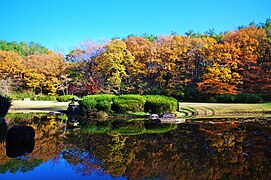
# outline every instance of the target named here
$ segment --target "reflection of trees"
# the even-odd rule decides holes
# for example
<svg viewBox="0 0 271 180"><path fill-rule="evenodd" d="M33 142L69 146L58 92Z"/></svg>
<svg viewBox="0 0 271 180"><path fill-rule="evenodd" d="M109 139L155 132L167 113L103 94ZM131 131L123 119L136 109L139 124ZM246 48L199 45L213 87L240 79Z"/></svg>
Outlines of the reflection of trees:
<svg viewBox="0 0 271 180"><path fill-rule="evenodd" d="M161 125L143 121L139 122L116 122L112 121L100 122L92 122L81 129L71 129L66 134L64 123L56 120L43 117L36 117L34 121L26 119L22 121L16 120L13 124L27 125L35 128L35 147L32 153L23 157L28 160L23 162L23 158L11 159L6 157L5 152L5 144L0 144L0 173L8 172L27 171L52 158L56 160L61 157L60 155L71 164L76 173L88 176L95 170L101 175L108 174L115 177L121 176L138 179L145 178L181 179L270 179L271 159L270 149L271 145L271 122L263 124L253 122L240 124L234 123L216 123L182 124L178 126L165 124Z"/></svg>
<svg viewBox="0 0 271 180"><path fill-rule="evenodd" d="M5 121L5 120L2 122L0 122L0 143L5 141L7 134L8 129L7 124Z"/></svg>
<svg viewBox="0 0 271 180"><path fill-rule="evenodd" d="M40 159L28 159L15 158L17 159L12 159L4 165L0 165L0 173L4 174L9 171L11 173L16 173L18 171L25 172L33 170L36 167L42 163L42 160Z"/></svg>
<svg viewBox="0 0 271 180"><path fill-rule="evenodd" d="M95 169L100 170L115 177L120 176L125 176L129 178L153 178L157 177L165 179L212 179L235 178L239 179L250 178L265 178L269 179L271 175L269 171L271 167L270 148L271 144L270 139L270 125L263 125L255 123L247 124L239 124L229 123L213 124L203 123L201 124L183 124L176 130L158 134L145 134L130 136L125 136L113 132L106 134L94 134L82 133L79 131L69 134L68 142L74 146L73 153L67 154L65 158L74 163L74 168L86 175ZM88 154L89 159L85 159L79 155Z"/></svg>
<svg viewBox="0 0 271 180"><path fill-rule="evenodd" d="M64 122L55 120L54 118L49 118L45 116L38 115L33 117L33 115L31 120L23 115L19 115L13 119L7 119L8 122L12 120L13 124L24 125L33 127L35 131L35 147L33 151L29 154L24 156L24 158L19 158L13 159L9 158L5 155L6 151L4 143L0 145L0 168L4 172L9 171L14 173L17 171L21 171L23 172L34 169L34 167L39 165L40 163L45 162L51 159L51 158L56 159L60 158L60 153L64 148L64 144L63 139L65 139L65 134L64 132L65 126ZM26 166L30 166L29 168Z"/></svg>
<svg viewBox="0 0 271 180"><path fill-rule="evenodd" d="M148 121L139 121L133 120L135 121L119 120L113 120L111 121L104 121L100 122L98 121L89 123L82 127L81 130L86 133L116 133L127 136L145 134L153 134L164 133L177 129L178 125L176 124L165 124L155 123Z"/></svg>

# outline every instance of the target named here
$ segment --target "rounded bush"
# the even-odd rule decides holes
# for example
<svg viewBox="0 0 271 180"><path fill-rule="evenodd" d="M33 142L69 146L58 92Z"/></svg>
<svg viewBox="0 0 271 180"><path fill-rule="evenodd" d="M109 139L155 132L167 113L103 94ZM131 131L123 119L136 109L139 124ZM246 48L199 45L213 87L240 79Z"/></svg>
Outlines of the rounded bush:
<svg viewBox="0 0 271 180"><path fill-rule="evenodd" d="M101 100L103 101L98 101L96 105L95 104L95 108L99 111L102 111L108 113L111 111L111 103L106 100Z"/></svg>
<svg viewBox="0 0 271 180"><path fill-rule="evenodd" d="M101 94L99 95L92 95L84 96L80 102L79 103L83 110L94 111L92 112L99 111L103 111L107 112L107 113L111 111L111 105L113 101L113 100L116 96L115 95L107 94Z"/></svg>
<svg viewBox="0 0 271 180"><path fill-rule="evenodd" d="M160 114L164 112L172 112L177 110L178 108L178 102L175 98L163 96L155 95L147 95L146 98L145 108L145 112L153 113L157 113Z"/></svg>
<svg viewBox="0 0 271 180"><path fill-rule="evenodd" d="M127 95L121 95L116 97L113 102L112 110L118 113L136 112L140 112L144 111L144 105L146 101L146 99L144 96L138 95L133 95L129 94Z"/></svg>

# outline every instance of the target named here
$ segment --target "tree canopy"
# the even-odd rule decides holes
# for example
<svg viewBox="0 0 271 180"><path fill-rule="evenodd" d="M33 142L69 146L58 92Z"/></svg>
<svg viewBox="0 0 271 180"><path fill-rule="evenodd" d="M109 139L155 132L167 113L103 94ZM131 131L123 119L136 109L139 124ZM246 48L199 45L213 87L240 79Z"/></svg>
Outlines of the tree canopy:
<svg viewBox="0 0 271 180"><path fill-rule="evenodd" d="M191 30L184 35L180 35L174 32L170 35L156 36L145 33L141 36L130 35L122 39L118 38L97 43L93 41L82 42L80 47L74 49L64 57L36 43L12 42L0 41L0 80L11 79L17 83L16 87L22 90L32 90L38 93L52 94L59 93L73 93L80 96L102 92L113 92L117 94L128 93L153 94L164 94L176 96L182 99L200 99L200 96L207 97L223 94L238 94L245 93L266 95L271 94L271 55L270 51L271 45L271 27L270 18L260 25L251 24L228 32L217 34L215 30L211 29L202 34L196 33Z"/></svg>

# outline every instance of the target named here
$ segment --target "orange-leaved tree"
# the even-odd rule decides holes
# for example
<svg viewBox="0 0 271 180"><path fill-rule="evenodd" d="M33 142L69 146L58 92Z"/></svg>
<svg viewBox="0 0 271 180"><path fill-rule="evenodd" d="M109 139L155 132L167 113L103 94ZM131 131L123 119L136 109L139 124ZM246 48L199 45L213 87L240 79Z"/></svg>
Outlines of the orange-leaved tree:
<svg viewBox="0 0 271 180"><path fill-rule="evenodd" d="M238 71L239 56L240 52L234 45L226 42L222 44L214 44L212 48L210 53L205 57L206 64L205 65L206 69L202 77L202 81L198 83L198 90L203 93L208 94L234 94L238 93L240 89L240 85L242 84L242 75Z"/></svg>
<svg viewBox="0 0 271 180"><path fill-rule="evenodd" d="M241 29L226 33L224 37L223 41L234 45L240 52L239 51L238 64L238 73L242 75L243 79L243 84L242 91L246 93L257 93L259 88L259 78L261 75L261 69L258 64L259 52L259 48L263 41L265 41L266 37L266 33L263 28L256 27L253 25L248 26L250 27L241 28Z"/></svg>
<svg viewBox="0 0 271 180"><path fill-rule="evenodd" d="M123 41L126 43L127 48L135 58L134 61L134 65L133 69L135 66L137 70L135 73L131 73L135 71L130 72L128 77L127 77L123 83L125 84L125 91L132 92L140 93L144 92L148 84L147 83L149 77L148 76L148 69L150 65L149 60L149 59L151 48L152 43L147 39L142 37L135 36L131 36L127 38Z"/></svg>

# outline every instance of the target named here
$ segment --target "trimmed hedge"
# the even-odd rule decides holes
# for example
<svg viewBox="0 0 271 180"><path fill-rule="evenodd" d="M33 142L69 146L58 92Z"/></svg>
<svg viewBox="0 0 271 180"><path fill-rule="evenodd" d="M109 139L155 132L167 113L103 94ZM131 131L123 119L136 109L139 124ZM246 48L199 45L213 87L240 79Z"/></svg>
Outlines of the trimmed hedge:
<svg viewBox="0 0 271 180"><path fill-rule="evenodd" d="M8 98L10 97L0 95L0 117L4 117L7 113L11 105L11 98Z"/></svg>
<svg viewBox="0 0 271 180"><path fill-rule="evenodd" d="M61 95L63 96L58 96L56 99L57 101L62 102L67 102L72 101L69 99L73 98L77 98L77 96L73 95Z"/></svg>
<svg viewBox="0 0 271 180"><path fill-rule="evenodd" d="M144 96L132 94L128 94L126 95L121 95L116 97L113 102L112 110L117 113L121 113L136 112L142 112L144 111L144 107L146 100L146 99Z"/></svg>
<svg viewBox="0 0 271 180"><path fill-rule="evenodd" d="M114 112L119 113L140 112L159 113L176 111L178 108L178 101L174 98L165 96L157 95L138 95L134 94L120 95L119 96L108 94L102 94L100 95L89 95L82 98L82 101L79 102L81 107L85 111L94 112L103 111L107 113Z"/></svg>
<svg viewBox="0 0 271 180"><path fill-rule="evenodd" d="M116 96L115 95L107 94L103 94L99 95L91 95L85 96L81 99L83 100L79 102L80 106L86 111L86 110L92 112L103 111L107 113L109 113L111 110L111 105L113 101L113 100Z"/></svg>
<svg viewBox="0 0 271 180"><path fill-rule="evenodd" d="M145 112L153 113L157 113L159 114L164 112L168 112L177 111L178 109L178 102L175 98L171 97L156 95L146 95Z"/></svg>

